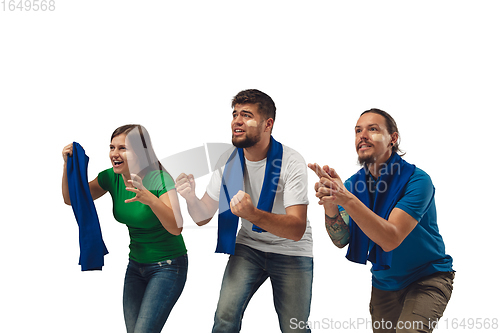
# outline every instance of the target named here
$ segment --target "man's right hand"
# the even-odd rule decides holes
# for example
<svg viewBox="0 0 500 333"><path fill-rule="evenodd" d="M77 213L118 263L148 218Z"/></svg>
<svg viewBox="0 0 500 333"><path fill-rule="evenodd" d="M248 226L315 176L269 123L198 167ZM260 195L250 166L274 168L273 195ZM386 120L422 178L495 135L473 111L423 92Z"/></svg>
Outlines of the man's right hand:
<svg viewBox="0 0 500 333"><path fill-rule="evenodd" d="M195 190L195 183L194 176L191 174L187 175L183 173L177 177L175 186L178 193L186 200L191 198L196 197Z"/></svg>

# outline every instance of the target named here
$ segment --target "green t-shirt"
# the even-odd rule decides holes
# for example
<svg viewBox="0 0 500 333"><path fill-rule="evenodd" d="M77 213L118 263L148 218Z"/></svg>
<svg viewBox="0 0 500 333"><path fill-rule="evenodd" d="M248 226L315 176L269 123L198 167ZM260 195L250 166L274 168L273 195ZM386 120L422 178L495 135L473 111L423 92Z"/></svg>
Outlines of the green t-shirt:
<svg viewBox="0 0 500 333"><path fill-rule="evenodd" d="M101 188L110 192L113 202L113 214L116 220L127 225L130 237L130 251L129 255L130 259L140 263L153 263L175 258L187 253L182 235L172 235L166 230L149 206L137 201L129 203L123 202L127 199L133 198L136 194L127 190L122 177L120 174L115 174L112 168L99 172L98 179L98 183ZM170 190L175 188L174 181L168 173L156 170L149 173L143 178L143 184L150 192L159 197Z"/></svg>

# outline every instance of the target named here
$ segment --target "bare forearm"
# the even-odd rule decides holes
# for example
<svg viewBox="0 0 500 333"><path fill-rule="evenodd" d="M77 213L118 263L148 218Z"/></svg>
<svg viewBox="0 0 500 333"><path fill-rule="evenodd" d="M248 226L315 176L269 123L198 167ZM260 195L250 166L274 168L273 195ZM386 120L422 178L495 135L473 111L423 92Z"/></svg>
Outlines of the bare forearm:
<svg viewBox="0 0 500 333"><path fill-rule="evenodd" d="M391 251L395 246L395 242L398 242L397 228L391 223L377 215L354 196L343 205L343 206L348 214L368 237L385 251Z"/></svg>
<svg viewBox="0 0 500 333"><path fill-rule="evenodd" d="M332 216L330 216L325 213L325 226L329 236L332 241L337 247L342 248L349 243L350 237L350 233L349 226L345 222L337 208L337 213Z"/></svg>
<svg viewBox="0 0 500 333"><path fill-rule="evenodd" d="M64 201L65 204L70 205L71 205L70 197L69 192L68 186L67 167L66 163L64 163L64 166L62 180L62 193Z"/></svg>
<svg viewBox="0 0 500 333"><path fill-rule="evenodd" d="M395 208L391 211L387 220L377 215L366 206L354 195L345 188L338 175L334 170L327 166L321 168L316 164L309 164L309 167L320 177L320 182L315 184L316 196L320 198L319 203L325 206L326 221L325 220L328 233L335 244L341 245L349 239L341 238L343 220L339 214L337 205L341 205L352 219L368 237L385 251L390 251L396 248L414 228L418 222L415 218L401 209Z"/></svg>
<svg viewBox="0 0 500 333"><path fill-rule="evenodd" d="M248 220L257 226L279 237L290 239L297 241L301 239L306 229L307 223L306 218L300 218L294 215L284 214L275 214L256 209L255 214L251 217Z"/></svg>
<svg viewBox="0 0 500 333"><path fill-rule="evenodd" d="M188 213L189 213L194 222L200 226L207 224L212 218L214 214L210 210L201 200L195 196L186 200L187 205L188 209Z"/></svg>
<svg viewBox="0 0 500 333"><path fill-rule="evenodd" d="M159 199L150 204L149 206L153 212L159 220L165 229L170 233L174 235L178 235L181 233L183 224L182 217L179 212L176 214L173 209L169 207L165 204Z"/></svg>

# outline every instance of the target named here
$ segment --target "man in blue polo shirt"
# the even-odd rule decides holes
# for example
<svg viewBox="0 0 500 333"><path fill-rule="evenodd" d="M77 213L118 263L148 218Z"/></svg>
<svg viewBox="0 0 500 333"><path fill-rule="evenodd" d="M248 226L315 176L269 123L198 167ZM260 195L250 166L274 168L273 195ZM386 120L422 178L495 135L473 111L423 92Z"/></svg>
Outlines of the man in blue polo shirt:
<svg viewBox="0 0 500 333"><path fill-rule="evenodd" d="M445 253L445 246L438 229L434 196L434 187L430 178L425 172L402 159L399 154L399 133L394 119L387 112L377 109L372 109L362 113L355 127L356 138L355 143L359 162L363 167L343 184L337 173L327 166L321 167L316 164L308 164L321 180L315 186L316 194L325 210L325 225L332 242L340 248L350 244L346 258L357 263L372 262L372 292L370 306L373 331L377 333L402 332L431 332L441 317L451 296L454 274L451 257Z"/></svg>

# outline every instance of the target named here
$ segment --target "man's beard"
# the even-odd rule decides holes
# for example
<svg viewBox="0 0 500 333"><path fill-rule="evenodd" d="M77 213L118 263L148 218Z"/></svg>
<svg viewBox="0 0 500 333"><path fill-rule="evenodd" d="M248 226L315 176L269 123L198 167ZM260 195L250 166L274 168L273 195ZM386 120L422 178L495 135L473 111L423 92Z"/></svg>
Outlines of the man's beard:
<svg viewBox="0 0 500 333"><path fill-rule="evenodd" d="M232 138L232 143L235 147L240 148L248 148L253 146L260 141L261 137L260 133L259 133L254 136L249 136L247 132L246 137L244 140L235 140L235 137Z"/></svg>
<svg viewBox="0 0 500 333"><path fill-rule="evenodd" d="M359 156L358 154L358 163L360 166L364 166L368 167L370 165L375 163L376 161L376 157L373 155L363 156Z"/></svg>

